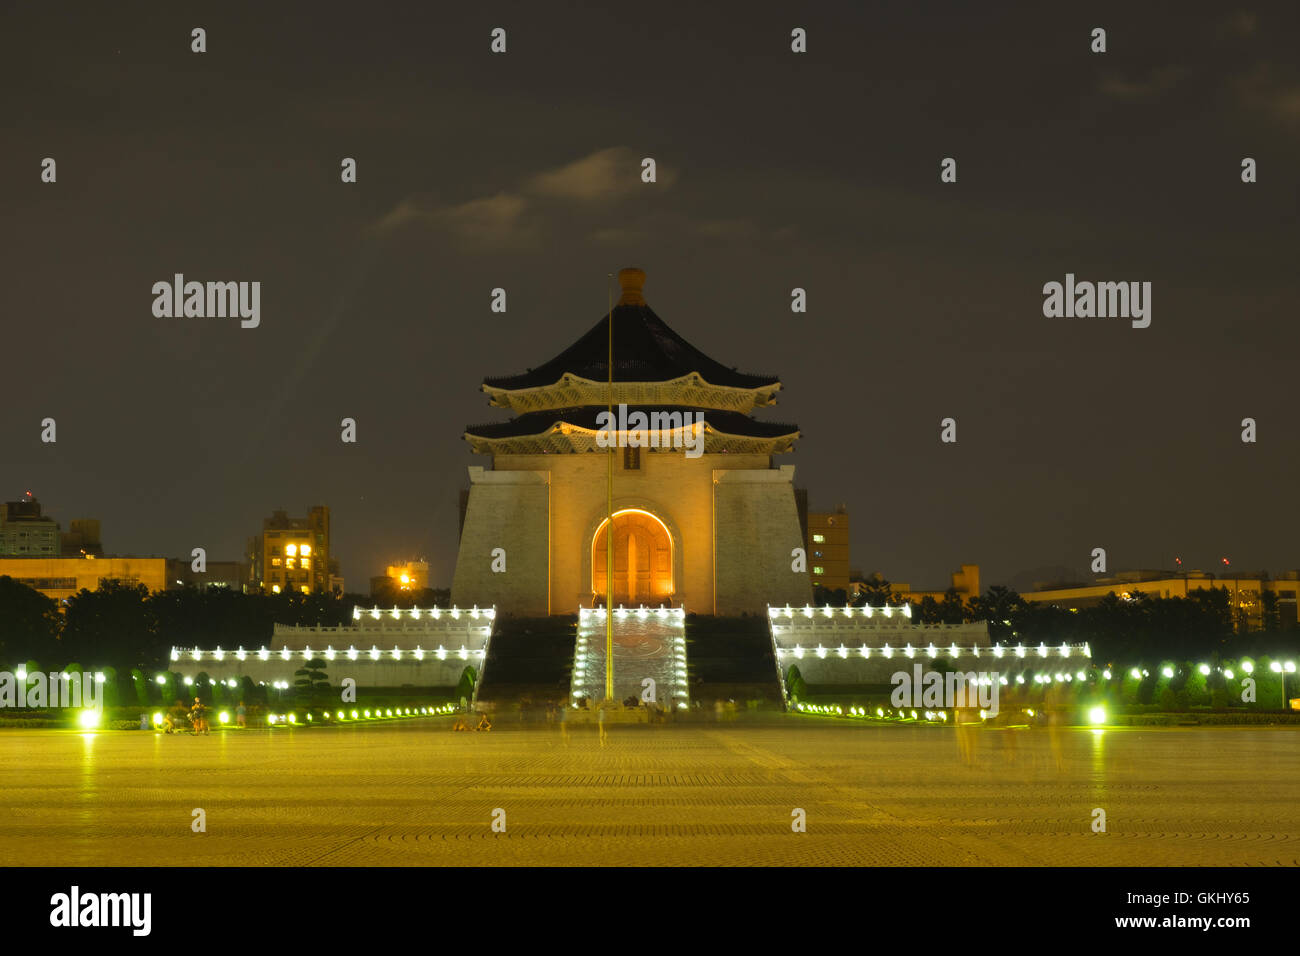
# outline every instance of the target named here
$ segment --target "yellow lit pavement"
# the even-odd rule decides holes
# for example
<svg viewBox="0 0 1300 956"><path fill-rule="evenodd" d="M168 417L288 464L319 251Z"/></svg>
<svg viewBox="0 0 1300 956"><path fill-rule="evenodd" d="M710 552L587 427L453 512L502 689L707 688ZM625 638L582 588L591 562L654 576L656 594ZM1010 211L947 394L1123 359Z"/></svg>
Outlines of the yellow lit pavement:
<svg viewBox="0 0 1300 956"><path fill-rule="evenodd" d="M793 716L783 722L613 727L603 750L591 725L572 726L568 747L552 728L519 729L506 721L491 733L451 733L443 720L311 729L252 729L196 738L139 732L0 731L0 857L11 865L1063 865L1300 865L1300 730L1279 728L1171 728L1105 731L989 730L976 732L973 760L963 762L953 728L872 726ZM791 832L794 808L806 811L807 833ZM1093 833L1094 808L1106 811L1106 833ZM206 833L191 830L195 807L206 813ZM505 832L492 832L493 813L504 810Z"/></svg>

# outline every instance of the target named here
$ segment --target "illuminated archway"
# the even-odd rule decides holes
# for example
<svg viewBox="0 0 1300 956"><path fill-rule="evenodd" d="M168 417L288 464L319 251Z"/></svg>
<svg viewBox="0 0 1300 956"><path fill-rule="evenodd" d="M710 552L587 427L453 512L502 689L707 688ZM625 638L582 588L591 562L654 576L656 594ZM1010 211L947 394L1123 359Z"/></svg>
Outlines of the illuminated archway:
<svg viewBox="0 0 1300 956"><path fill-rule="evenodd" d="M653 512L630 508L617 511L613 514L614 542L614 591L612 604L625 606L671 604L674 596L672 536L666 526ZM610 522L606 518L597 529L592 539L592 591L597 603L604 603L607 580L606 564L608 551L606 533Z"/></svg>

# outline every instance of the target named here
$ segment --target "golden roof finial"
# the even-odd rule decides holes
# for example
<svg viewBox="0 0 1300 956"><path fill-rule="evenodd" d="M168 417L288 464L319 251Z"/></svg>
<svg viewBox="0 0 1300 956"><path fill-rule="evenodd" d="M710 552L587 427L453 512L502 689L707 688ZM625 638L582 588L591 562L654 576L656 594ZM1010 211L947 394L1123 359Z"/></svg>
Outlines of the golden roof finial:
<svg viewBox="0 0 1300 956"><path fill-rule="evenodd" d="M618 278L622 292L617 305L629 305L642 306L646 304L642 291L645 280L645 273L641 268L630 267L619 270Z"/></svg>

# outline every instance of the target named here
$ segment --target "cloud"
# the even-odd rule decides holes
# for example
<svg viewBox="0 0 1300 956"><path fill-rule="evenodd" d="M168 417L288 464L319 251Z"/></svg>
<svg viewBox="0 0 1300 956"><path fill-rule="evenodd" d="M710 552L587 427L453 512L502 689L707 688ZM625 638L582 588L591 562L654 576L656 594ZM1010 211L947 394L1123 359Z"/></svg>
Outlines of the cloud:
<svg viewBox="0 0 1300 956"><path fill-rule="evenodd" d="M694 223L693 228L699 234L708 237L722 239L751 240L759 238L760 234L760 229L754 221L749 219L706 219Z"/></svg>
<svg viewBox="0 0 1300 956"><path fill-rule="evenodd" d="M494 242L516 236L520 230L521 220L528 203L523 197L499 191L494 197L474 200L441 211L437 217L452 231L466 238Z"/></svg>
<svg viewBox="0 0 1300 956"><path fill-rule="evenodd" d="M644 242L647 238L647 234L642 230L617 227L610 227L596 230L589 235L592 241L604 244L623 244Z"/></svg>
<svg viewBox="0 0 1300 956"><path fill-rule="evenodd" d="M1281 68L1270 62L1263 62L1233 81L1233 87L1241 104L1246 107L1261 111L1285 125L1300 124L1300 81L1292 67Z"/></svg>
<svg viewBox="0 0 1300 956"><path fill-rule="evenodd" d="M625 197L646 186L641 180L641 157L626 147L610 147L593 153L558 168L537 174L528 181L527 190L536 195L549 198L587 201L616 199ZM670 186L675 180L675 174L656 163L656 186Z"/></svg>
<svg viewBox="0 0 1300 956"><path fill-rule="evenodd" d="M450 206L428 194L406 196L367 229L368 233L385 234L416 224L463 239L491 244L528 240L540 235L544 225L572 222L584 208L603 216L611 216L611 205L648 190L669 186L676 180L676 172L657 165L657 181L653 187L641 181L641 157L627 147L611 147L597 151L559 167L523 177L520 188ZM648 235L644 212L636 222L620 205L618 226L585 224L590 240L600 243L628 243L644 241ZM719 234L733 235L743 225L739 221L702 226L705 232L715 228Z"/></svg>
<svg viewBox="0 0 1300 956"><path fill-rule="evenodd" d="M1166 66L1150 70L1145 78L1140 80L1130 80L1113 73L1103 77L1099 84L1100 93L1119 99L1133 101L1149 100L1157 98L1172 89L1187 73L1186 69L1174 66Z"/></svg>
<svg viewBox="0 0 1300 956"><path fill-rule="evenodd" d="M445 231L460 238L482 242L497 243L513 238L521 238L527 231L523 221L529 203L524 197L500 191L494 196L472 200L456 205L442 205L430 197L417 195L403 198L396 206L370 227L371 233L388 234L411 224L422 224Z"/></svg>
<svg viewBox="0 0 1300 956"><path fill-rule="evenodd" d="M1258 24L1258 18L1256 14L1245 11L1238 11L1227 18L1225 25L1228 31L1240 36L1246 37L1255 35Z"/></svg>

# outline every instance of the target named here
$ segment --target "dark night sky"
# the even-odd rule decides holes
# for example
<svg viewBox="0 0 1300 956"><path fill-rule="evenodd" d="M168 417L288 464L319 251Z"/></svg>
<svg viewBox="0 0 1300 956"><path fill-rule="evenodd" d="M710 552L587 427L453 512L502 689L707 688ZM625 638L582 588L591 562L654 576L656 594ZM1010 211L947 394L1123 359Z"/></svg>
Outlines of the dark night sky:
<svg viewBox="0 0 1300 956"><path fill-rule="evenodd" d="M475 458L460 437L465 424L504 418L477 389L480 379L540 364L585 332L606 310L606 274L628 264L646 268L648 304L700 349L743 371L780 373L786 391L764 418L799 423L805 435L789 462L817 508L845 502L854 514L853 565L936 588L961 561L981 563L986 586L1050 565L1085 569L1091 548L1107 547L1111 567L1211 566L1226 553L1239 568L1295 568L1297 259L1300 86L1296 5L1022 4L987 13L984 4L526 4L12 4L0 20L0 220L3 224L0 492L9 500L31 488L57 520L98 516L110 552L235 558L271 509L329 504L344 577L358 591L390 560L427 555L435 584L449 585L456 552L457 492ZM1121 319L1044 319L1041 286L1069 272L1082 279L1152 281L1153 325L1138 331ZM244 331L234 319L155 319L151 286L177 272L198 280L261 280L262 327ZM640 157L656 157L661 182L640 184ZM809 54L788 52L792 27L808 29ZM358 159L359 183L339 183L341 157ZM1258 159L1260 183L1240 183L1241 157ZM808 289L809 314L790 314L792 287ZM508 29L508 54L487 52L494 26ZM958 159L958 184L938 182L942 157ZM938 442L942 417L958 419L958 444ZM359 444L339 442L342 417L358 419ZM1107 28L1109 53L1088 52L1092 27ZM508 314L489 313L492 287L508 289ZM1259 444L1239 441L1244 416L1259 420ZM58 444L40 443L40 420L57 418ZM58 184L38 181L43 157L58 160ZM192 27L207 28L208 53L189 52Z"/></svg>

